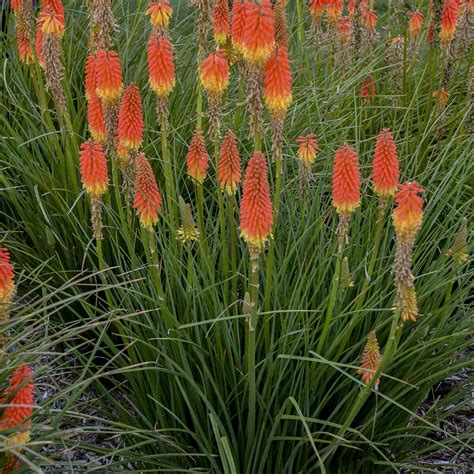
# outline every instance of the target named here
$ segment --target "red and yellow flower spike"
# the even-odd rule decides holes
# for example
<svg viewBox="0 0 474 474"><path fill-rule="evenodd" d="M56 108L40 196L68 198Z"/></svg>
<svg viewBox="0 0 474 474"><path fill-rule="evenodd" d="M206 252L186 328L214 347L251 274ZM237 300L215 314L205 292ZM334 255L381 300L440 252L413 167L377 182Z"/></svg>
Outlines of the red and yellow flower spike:
<svg viewBox="0 0 474 474"><path fill-rule="evenodd" d="M332 200L338 214L345 217L349 217L360 204L360 174L357 154L355 149L345 144L335 152L334 166L332 180Z"/></svg>
<svg viewBox="0 0 474 474"><path fill-rule="evenodd" d="M148 64L151 88L159 98L167 98L174 86L175 82L175 71L171 46L170 42L167 38L153 34L148 44Z"/></svg>
<svg viewBox="0 0 474 474"><path fill-rule="evenodd" d="M276 46L283 46L288 47L288 27L286 14L286 10L287 0L276 0L274 7L275 34Z"/></svg>
<svg viewBox="0 0 474 474"><path fill-rule="evenodd" d="M23 15L20 12L17 16L16 27L17 47L19 58L24 64L29 64L33 63L34 59L34 55L31 43L31 39L32 32L27 23Z"/></svg>
<svg viewBox="0 0 474 474"><path fill-rule="evenodd" d="M296 141L299 145L297 151L297 155L300 161L307 169L311 169L311 167L315 160L317 156L317 151L318 147L317 142L317 136L314 134L309 134L306 136L302 136L298 137Z"/></svg>
<svg viewBox="0 0 474 474"><path fill-rule="evenodd" d="M224 54L224 50L220 49L215 52L210 54L200 65L200 79L203 87L208 95L216 98L220 98L229 84L229 64Z"/></svg>
<svg viewBox="0 0 474 474"><path fill-rule="evenodd" d="M80 158L80 172L83 185L88 194L95 199L99 199L107 192L108 181L107 160L102 145L93 141L87 141L81 145Z"/></svg>
<svg viewBox="0 0 474 474"><path fill-rule="evenodd" d="M212 17L212 28L214 37L216 41L219 45L223 45L226 43L227 39L230 34L230 18L229 5L228 0L216 0L214 6Z"/></svg>
<svg viewBox="0 0 474 474"><path fill-rule="evenodd" d="M273 222L273 211L267 174L267 162L264 154L260 152L255 152L249 161L245 174L245 178L243 184L243 195L240 207L240 231L243 238L248 244L251 257L254 261L259 255L270 235Z"/></svg>
<svg viewBox="0 0 474 474"><path fill-rule="evenodd" d="M398 185L399 190L395 195L396 206L392 215L393 222L397 235L397 239L408 240L413 240L422 223L423 215L423 198L418 195L424 192L418 182L414 181Z"/></svg>
<svg viewBox="0 0 474 474"><path fill-rule="evenodd" d="M251 68L261 69L265 64L273 50L275 43L274 14L272 9L270 0L262 0L262 3L255 3L247 2L245 8L245 26L243 38L243 56Z"/></svg>
<svg viewBox="0 0 474 474"><path fill-rule="evenodd" d="M225 189L230 196L236 193L238 186L241 181L241 161L238 149L236 135L230 130L228 130L221 144L219 160L217 170L217 177L220 188Z"/></svg>
<svg viewBox="0 0 474 474"><path fill-rule="evenodd" d="M343 4L342 0L329 0L328 2L328 6L326 11L327 13L328 22L330 27L336 27L338 21L342 14L343 10Z"/></svg>
<svg viewBox="0 0 474 474"><path fill-rule="evenodd" d="M373 167L372 180L375 191L380 198L385 200L394 195L398 187L399 175L399 166L396 146L392 135L389 129L383 129L376 140L373 162Z"/></svg>
<svg viewBox="0 0 474 474"><path fill-rule="evenodd" d="M449 98L449 92L445 89L444 85L439 92L439 90L435 90L433 93L433 98L438 98L440 105L444 107L445 106L447 105Z"/></svg>
<svg viewBox="0 0 474 474"><path fill-rule="evenodd" d="M104 114L102 104L100 100L95 93L88 102L87 114L88 116L88 127L92 137L94 141L104 145L106 140L106 127L104 118Z"/></svg>
<svg viewBox="0 0 474 474"><path fill-rule="evenodd" d="M187 173L196 183L200 184L204 181L209 164L209 156L207 151L204 137L201 129L199 126L195 131L190 145L188 149L187 158Z"/></svg>
<svg viewBox="0 0 474 474"><path fill-rule="evenodd" d="M363 23L366 29L369 30L374 31L375 29L378 18L376 13L375 10L369 10L363 14Z"/></svg>
<svg viewBox="0 0 474 474"><path fill-rule="evenodd" d="M56 12L48 5L43 4L43 7L40 14L39 22L43 35L52 35L60 38L63 36L65 27L64 22L64 17L61 18L57 12Z"/></svg>
<svg viewBox="0 0 474 474"><path fill-rule="evenodd" d="M135 163L136 168L135 191L133 206L138 213L140 222L143 227L148 230L152 230L153 226L158 220L158 215L161 210L162 201L153 171L148 161L143 153L139 153L136 158Z"/></svg>
<svg viewBox="0 0 474 474"><path fill-rule="evenodd" d="M422 13L418 10L410 13L409 29L410 37L413 39L417 38L423 26L424 21L424 17Z"/></svg>
<svg viewBox="0 0 474 474"><path fill-rule="evenodd" d="M361 84L361 87L360 94L366 103L370 102L375 96L376 94L376 87L374 77L370 74L364 78Z"/></svg>
<svg viewBox="0 0 474 474"><path fill-rule="evenodd" d="M143 139L143 134L144 126L142 112L142 106L139 88L134 84L130 84L126 89L122 98L119 115L117 133L117 138L118 146L120 146L128 151L137 151L141 144Z"/></svg>
<svg viewBox="0 0 474 474"><path fill-rule="evenodd" d="M168 30L170 20L173 10L169 5L169 0L151 1L145 15L150 15L150 20L153 27L159 30Z"/></svg>
<svg viewBox="0 0 474 474"><path fill-rule="evenodd" d="M0 248L0 320L4 319L5 315L7 315L8 306L11 302L15 293L14 274L14 267L10 260L9 250L6 248Z"/></svg>
<svg viewBox="0 0 474 474"><path fill-rule="evenodd" d="M352 30L352 21L351 17L347 16L343 16L338 20L337 25L337 30L341 45L345 45L349 42Z"/></svg>
<svg viewBox="0 0 474 474"><path fill-rule="evenodd" d="M2 414L0 422L0 431L12 430L13 431L4 441L5 447L14 447L16 451L20 450L30 441L31 423L31 419L34 407L34 399L32 375L32 371L30 367L26 365L22 365L15 370L11 378L6 397L7 405ZM20 460L11 452L7 451L5 457L5 463L2 473L15 472L20 468Z"/></svg>
<svg viewBox="0 0 474 474"><path fill-rule="evenodd" d="M444 0L440 23L440 39L442 44L445 45L449 44L454 38L455 33L458 19L458 0Z"/></svg>
<svg viewBox="0 0 474 474"><path fill-rule="evenodd" d="M96 57L96 93L104 103L117 103L121 95L123 87L122 74L120 59L117 52L113 51L98 51Z"/></svg>
<svg viewBox="0 0 474 474"><path fill-rule="evenodd" d="M41 25L38 25L38 27L36 31L35 44L36 55L37 55L39 65L42 67L44 63L43 52L43 35Z"/></svg>
<svg viewBox="0 0 474 474"><path fill-rule="evenodd" d="M323 15L325 10L325 8L328 4L330 0L309 0L309 4L310 12L312 16L313 19L318 22L321 21Z"/></svg>
<svg viewBox="0 0 474 474"><path fill-rule="evenodd" d="M96 58L95 54L89 54L86 60L85 71L85 93L87 100L91 100L93 98L97 96L96 90L97 88L97 79L96 62Z"/></svg>
<svg viewBox="0 0 474 474"><path fill-rule="evenodd" d="M381 360L381 354L375 330L374 330L369 333L360 364L360 369L356 370L361 377L364 384L368 385L371 381L375 373L380 366ZM381 376L379 376L374 386L377 391Z"/></svg>
<svg viewBox="0 0 474 474"><path fill-rule="evenodd" d="M347 7L349 16L352 18L354 17L357 10L357 0L346 0Z"/></svg>
<svg viewBox="0 0 474 474"><path fill-rule="evenodd" d="M244 42L245 18L246 0L234 0L232 8L231 33L232 44L236 51L242 55L244 50Z"/></svg>
<svg viewBox="0 0 474 474"><path fill-rule="evenodd" d="M265 67L264 74L264 98L271 115L275 117L282 118L285 114L292 101L291 84L291 74L288 50L284 45L280 47L276 47Z"/></svg>

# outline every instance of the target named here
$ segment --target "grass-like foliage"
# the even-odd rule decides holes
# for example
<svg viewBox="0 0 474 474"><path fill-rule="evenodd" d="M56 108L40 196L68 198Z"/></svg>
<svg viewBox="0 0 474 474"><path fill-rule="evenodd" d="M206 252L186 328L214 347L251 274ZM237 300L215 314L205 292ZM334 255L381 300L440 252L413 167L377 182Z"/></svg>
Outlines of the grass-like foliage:
<svg viewBox="0 0 474 474"><path fill-rule="evenodd" d="M82 187L79 172L79 146L89 138L83 73L89 45L88 2L66 0L66 30L61 40L66 114L62 117L45 87L44 72L36 62L25 66L17 57L14 14L5 12L1 41L0 132L1 247L10 248L18 293L2 330L7 335L0 378L6 384L13 368L25 362L32 365L37 386L30 441L15 453L27 470L61 463L51 446L79 446L96 452L112 471L261 473L330 472L389 472L408 467L419 471L418 456L451 446L454 454L468 449L468 434L457 437L443 430L443 420L465 407L470 386L462 386L438 399L423 414L418 410L439 382L471 365L466 352L474 331L469 299L473 278L471 261L458 262L447 254L472 206L472 136L473 52L427 44L427 20L416 43L409 40L407 13L396 1L379 9L378 33L367 53L343 59L336 33L316 37L306 2L289 0L287 8L293 101L284 121L282 175L273 161L268 112L260 144L267 158L272 201L278 197L271 236L258 261L250 259L247 245L238 234L241 188L233 199L217 187L213 137L209 136L208 101L198 84L197 8L175 0L169 33L174 50L177 82L170 96L167 134L157 124L155 95L149 85L146 47L151 30L144 0L112 3L118 30L113 33L113 49L119 52L125 85L136 82L142 96L144 124L143 152L152 166L163 200L159 221L151 232L141 227L134 209L122 191L118 163L108 156L110 183L103 202L103 239L98 245L90 227L90 201ZM417 180L424 190L424 219L415 240L412 265L419 308L418 320L402 322L395 305L393 198L382 216L370 179L375 140L383 127L391 129L398 151L401 182ZM331 179L335 151L346 142L357 150L361 169L361 203L349 221L349 240L343 243L348 269L338 249L338 218L331 201ZM244 170L256 145L250 136L240 62L230 65L230 84L221 101L221 135L230 128L236 135ZM198 186L186 175L186 153L198 120L202 122L211 161L204 184ZM365 385L357 372L368 336L375 329L382 356L381 382ZM180 224L179 195L188 203L202 235L196 241L184 243L175 237ZM298 136L317 134L318 153L311 172L302 172L296 153ZM73 383L48 398L48 384L65 371L74 373ZM361 82L370 74L375 78L376 94L369 102L360 96ZM97 414L81 413L79 401L93 387ZM88 429L116 442L88 445ZM444 84L450 98L443 107L438 92ZM205 55L215 48L210 30ZM390 39L400 35L403 40L397 50ZM203 98L203 113L197 117L199 97ZM86 469L103 469L97 462Z"/></svg>

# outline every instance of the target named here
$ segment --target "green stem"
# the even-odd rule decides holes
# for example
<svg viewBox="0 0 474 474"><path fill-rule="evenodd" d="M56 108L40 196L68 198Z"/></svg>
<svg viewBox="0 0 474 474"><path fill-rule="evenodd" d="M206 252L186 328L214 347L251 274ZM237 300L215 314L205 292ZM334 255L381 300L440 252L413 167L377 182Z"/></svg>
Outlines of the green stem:
<svg viewBox="0 0 474 474"><path fill-rule="evenodd" d="M170 157L168 143L168 136L166 120L162 120L161 127L161 144L164 167L167 205L171 230L171 240L175 246L175 241L174 234L176 229L175 224L175 219L177 219L178 211L176 204L177 200L176 197L174 177Z"/></svg>
<svg viewBox="0 0 474 474"><path fill-rule="evenodd" d="M96 240L96 248L98 260L98 264L99 270L101 274L101 278L106 285L106 281L104 271L107 265L103 257L102 243L102 239L98 239L100 240ZM110 292L107 288L105 291L106 300L110 310L114 308L113 303L112 297Z"/></svg>
<svg viewBox="0 0 474 474"><path fill-rule="evenodd" d="M204 200L203 193L202 184L198 183L195 183L196 198L198 215L198 225L200 233L202 245L204 250L207 255L208 253L206 235L206 231L204 217Z"/></svg>
<svg viewBox="0 0 474 474"><path fill-rule="evenodd" d="M303 10L303 0L297 0L296 5L297 3L297 10L298 28L297 33L298 31L298 38L300 45L301 51L303 51L303 64L308 67L306 52L304 47L305 43L304 23Z"/></svg>
<svg viewBox="0 0 474 474"><path fill-rule="evenodd" d="M235 215L235 196L233 195L228 198L229 223L230 241L231 265L231 276L232 280L231 293L231 303L235 302L237 298L237 240L236 236Z"/></svg>

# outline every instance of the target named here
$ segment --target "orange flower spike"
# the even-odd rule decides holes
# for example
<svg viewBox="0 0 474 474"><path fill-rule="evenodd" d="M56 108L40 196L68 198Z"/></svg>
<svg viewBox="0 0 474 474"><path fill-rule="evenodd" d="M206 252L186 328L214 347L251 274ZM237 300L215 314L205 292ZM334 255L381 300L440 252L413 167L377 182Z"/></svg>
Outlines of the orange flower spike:
<svg viewBox="0 0 474 474"><path fill-rule="evenodd" d="M216 0L215 3L212 18L212 27L215 40L219 44L225 44L226 40L230 33L230 20L229 5L228 0Z"/></svg>
<svg viewBox="0 0 474 474"><path fill-rule="evenodd" d="M41 26L39 24L36 32L35 43L35 48L38 59L39 65L42 66L44 61L43 56L43 34Z"/></svg>
<svg viewBox="0 0 474 474"><path fill-rule="evenodd" d="M105 194L108 184L107 160L103 149L101 145L93 141L87 141L81 145L80 158L80 169L81 179L84 187L87 192L92 198L99 199Z"/></svg>
<svg viewBox="0 0 474 474"><path fill-rule="evenodd" d="M15 13L17 13L20 8L21 2L21 0L11 0L10 3L11 10Z"/></svg>
<svg viewBox="0 0 474 474"><path fill-rule="evenodd" d="M338 21L337 25L337 29L339 36L341 44L347 44L350 38L350 36L352 29L352 21L350 17L348 16L342 16Z"/></svg>
<svg viewBox="0 0 474 474"><path fill-rule="evenodd" d="M136 158L135 163L136 167L135 190L135 194L133 206L139 214L139 219L142 226L146 229L151 230L153 226L158 220L158 213L161 211L162 201L153 171L148 161L143 153L139 153Z"/></svg>
<svg viewBox="0 0 474 474"><path fill-rule="evenodd" d="M65 27L64 22L64 17L61 19L60 15L54 11L53 11L51 7L46 4L46 7L44 4L41 11L39 21L43 35L51 35L56 36L59 38L63 37Z"/></svg>
<svg viewBox="0 0 474 474"><path fill-rule="evenodd" d="M19 58L24 64L29 64L33 63L34 59L34 55L30 40L29 32L26 25L24 20L19 16L17 22L16 35L17 33L17 47Z"/></svg>
<svg viewBox="0 0 474 474"><path fill-rule="evenodd" d="M224 55L224 50L218 50L214 53L211 53L202 63L200 67L200 77L203 87L208 95L218 98L222 96L229 83L229 65L227 60Z"/></svg>
<svg viewBox="0 0 474 474"><path fill-rule="evenodd" d="M272 116L283 117L292 101L291 82L292 81L288 51L285 46L276 47L265 67L264 74L264 97L268 108Z"/></svg>
<svg viewBox="0 0 474 474"><path fill-rule="evenodd" d="M61 0L43 0L42 4L42 8L50 8L51 10L57 17L61 23L65 24L65 17L64 8Z"/></svg>
<svg viewBox="0 0 474 474"><path fill-rule="evenodd" d="M203 183L209 164L209 156L206 148L205 141L201 128L196 128L196 129L187 153L187 174L198 183Z"/></svg>
<svg viewBox="0 0 474 474"><path fill-rule="evenodd" d="M269 237L273 222L273 212L268 180L267 173L267 162L264 154L260 152L255 152L249 161L246 171L243 186L243 195L240 208L240 230L243 238L251 248L255 250L254 254L258 255L264 246Z"/></svg>
<svg viewBox="0 0 474 474"><path fill-rule="evenodd" d="M0 248L0 315L2 311L1 305L8 305L12 301L15 290L14 279L14 267L11 263L8 249L4 248Z"/></svg>
<svg viewBox="0 0 474 474"><path fill-rule="evenodd" d="M97 89L96 77L97 73L96 68L96 56L93 54L89 54L86 60L85 71L85 92L87 100L90 100L96 96L96 87Z"/></svg>
<svg viewBox="0 0 474 474"><path fill-rule="evenodd" d="M246 0L235 0L233 3L232 10L231 33L231 37L232 43L235 49L241 54L243 54L243 41L245 26L245 18Z"/></svg>
<svg viewBox="0 0 474 474"><path fill-rule="evenodd" d="M310 12L315 21L320 21L324 13L325 8L328 4L329 0L309 0L309 4Z"/></svg>
<svg viewBox="0 0 474 474"><path fill-rule="evenodd" d="M236 193L238 185L241 181L241 161L237 145L236 135L230 130L226 134L221 144L220 155L217 170L217 178L221 189L225 188L228 194L232 195Z"/></svg>
<svg viewBox="0 0 474 474"><path fill-rule="evenodd" d="M123 86L120 59L117 52L113 51L98 51L96 58L96 92L102 101L108 103L112 103L117 102L121 95Z"/></svg>
<svg viewBox="0 0 474 474"><path fill-rule="evenodd" d="M365 102L369 102L374 98L376 94L376 90L375 81L372 75L368 75L368 76L364 78L362 82L361 87L360 93Z"/></svg>
<svg viewBox="0 0 474 474"><path fill-rule="evenodd" d="M392 215L393 223L398 237L404 240L412 240L421 226L423 215L423 199L418 194L425 192L415 180L398 186L399 191L395 195L396 206Z"/></svg>
<svg viewBox="0 0 474 474"><path fill-rule="evenodd" d="M4 431L16 428L15 432L9 437L9 441L13 442L13 444L26 444L30 438L31 417L33 413L34 397L33 389L32 372L31 368L26 365L22 365L15 370L12 376L7 392L8 403L2 414L0 422L0 430Z"/></svg>
<svg viewBox="0 0 474 474"><path fill-rule="evenodd" d="M330 26L336 26L337 22L338 21L342 14L343 8L343 4L342 0L330 0L328 3L327 12L328 22Z"/></svg>
<svg viewBox="0 0 474 474"><path fill-rule="evenodd" d="M357 0L346 0L347 7L348 11L350 17L354 17L357 10Z"/></svg>
<svg viewBox="0 0 474 474"><path fill-rule="evenodd" d="M276 46L284 46L288 47L288 27L286 14L286 10L287 0L276 0L274 7L275 34Z"/></svg>
<svg viewBox="0 0 474 474"><path fill-rule="evenodd" d="M88 116L88 126L93 140L101 144L104 144L106 139L106 129L102 104L100 100L95 93L94 96L89 100L87 112Z"/></svg>
<svg viewBox="0 0 474 474"><path fill-rule="evenodd" d="M146 15L150 15L150 20L153 27L157 28L168 29L170 20L173 10L169 5L169 0L160 0L155 2L151 2L146 12Z"/></svg>
<svg viewBox="0 0 474 474"><path fill-rule="evenodd" d="M368 10L363 16L363 21L364 25L367 30L375 30L375 28L378 18L376 13L375 10Z"/></svg>
<svg viewBox="0 0 474 474"><path fill-rule="evenodd" d="M148 64L151 88L156 93L159 98L164 98L168 97L175 83L175 71L170 41L163 36L159 37L155 34L150 38L148 45Z"/></svg>
<svg viewBox="0 0 474 474"><path fill-rule="evenodd" d="M394 195L398 187L399 173L399 166L396 148L393 137L389 129L383 129L376 140L373 163L373 169L372 180L375 192L384 199Z"/></svg>
<svg viewBox="0 0 474 474"><path fill-rule="evenodd" d="M413 39L417 38L423 26L424 21L424 17L422 13L420 11L410 12L409 30L410 34L410 35Z"/></svg>
<svg viewBox="0 0 474 474"><path fill-rule="evenodd" d="M372 331L369 335L366 343L360 365L361 368L356 372L363 377L361 377L364 384L369 384L373 378L374 374L378 369L380 365L381 361L381 355L380 350L375 331ZM380 375L375 383L375 388L377 391L380 381Z"/></svg>
<svg viewBox="0 0 474 474"><path fill-rule="evenodd" d="M299 145L297 151L297 155L299 159L305 166L310 167L315 160L317 156L317 151L318 147L317 142L317 136L314 134L308 134L310 135L298 137L296 141Z"/></svg>
<svg viewBox="0 0 474 474"><path fill-rule="evenodd" d="M117 132L117 141L121 146L127 150L138 150L142 142L144 126L142 112L142 106L139 88L134 84L130 84L126 89L123 96L119 113Z"/></svg>
<svg viewBox="0 0 474 474"><path fill-rule="evenodd" d="M445 87L442 87L440 91L437 90L433 92L433 98L438 98L439 96L439 102L442 106L446 106L448 102L449 98L449 93L450 92L446 91Z"/></svg>
<svg viewBox="0 0 474 474"><path fill-rule="evenodd" d="M338 214L349 216L360 204L360 174L357 154L355 149L345 144L336 150L332 181L332 196L333 204Z"/></svg>
<svg viewBox="0 0 474 474"><path fill-rule="evenodd" d="M444 0L440 24L440 37L441 43L446 44L451 42L454 38L455 33L458 19L458 0Z"/></svg>
<svg viewBox="0 0 474 474"><path fill-rule="evenodd" d="M263 0L259 4L247 2L245 9L245 26L243 38L243 55L245 59L251 67L258 68L262 68L270 56L273 50L275 42L274 15L270 0Z"/></svg>

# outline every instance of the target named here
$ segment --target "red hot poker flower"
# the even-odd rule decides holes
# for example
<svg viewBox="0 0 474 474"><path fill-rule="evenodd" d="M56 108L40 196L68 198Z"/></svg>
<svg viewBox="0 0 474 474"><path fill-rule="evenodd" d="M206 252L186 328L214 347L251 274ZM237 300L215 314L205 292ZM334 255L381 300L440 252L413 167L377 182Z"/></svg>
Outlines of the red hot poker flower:
<svg viewBox="0 0 474 474"><path fill-rule="evenodd" d="M142 226L146 229L151 230L153 226L158 220L158 213L161 211L162 201L153 171L148 161L143 153L139 153L136 158L135 165L136 165L135 194L133 206L139 214L139 219Z"/></svg>
<svg viewBox="0 0 474 474"><path fill-rule="evenodd" d="M13 297L15 288L14 281L14 268L10 261L10 257L8 249L4 248L0 248L0 316L2 312L1 305L8 305L11 301Z"/></svg>
<svg viewBox="0 0 474 474"><path fill-rule="evenodd" d="M172 52L170 43L168 39L162 36L160 37L155 34L150 38L148 45L148 64L150 79L150 83L152 90L156 93L159 98L167 98L175 84L175 71Z"/></svg>
<svg viewBox="0 0 474 474"><path fill-rule="evenodd" d="M231 34L232 43L235 49L241 54L243 54L243 41L245 26L245 18L246 0L236 0L233 2L232 11Z"/></svg>
<svg viewBox="0 0 474 474"><path fill-rule="evenodd" d="M122 92L123 83L122 82L122 74L120 60L117 52L113 51L98 51L96 58L96 92L103 102L110 103L117 102Z"/></svg>
<svg viewBox="0 0 474 474"><path fill-rule="evenodd" d="M31 64L34 60L34 56L33 51L30 40L30 29L24 19L23 14L19 13L17 17L16 33L17 37L17 46L19 58L23 63L27 64Z"/></svg>
<svg viewBox="0 0 474 474"><path fill-rule="evenodd" d="M315 21L320 21L324 13L325 8L328 4L330 0L309 0L309 4L310 12Z"/></svg>
<svg viewBox="0 0 474 474"><path fill-rule="evenodd" d="M87 100L90 100L97 95L96 90L97 86L96 75L97 77L96 64L96 58L95 54L91 54L86 58L85 73L85 92Z"/></svg>
<svg viewBox="0 0 474 474"><path fill-rule="evenodd" d="M270 234L273 222L273 212L268 180L266 159L263 153L259 152L255 152L249 162L246 171L243 186L243 195L240 208L240 227L241 235L250 247L252 258L256 258L264 246Z"/></svg>
<svg viewBox="0 0 474 474"><path fill-rule="evenodd" d="M202 183L206 175L209 164L209 156L206 148L205 141L201 128L196 128L196 129L187 153L187 174L198 183Z"/></svg>
<svg viewBox="0 0 474 474"><path fill-rule="evenodd" d="M143 132L144 126L142 114L142 106L139 88L134 84L130 84L125 91L122 100L119 115L117 133L117 141L121 147L127 150L138 150L143 140Z"/></svg>
<svg viewBox="0 0 474 474"><path fill-rule="evenodd" d="M283 117L292 101L291 84L291 74L290 65L287 48L284 46L275 48L265 67L264 74L264 95L267 106L272 116Z"/></svg>
<svg viewBox="0 0 474 474"><path fill-rule="evenodd" d="M146 12L146 15L150 15L150 20L153 27L157 28L168 29L169 25L170 18L172 14L173 9L169 5L169 0L161 0L154 2L150 2L149 7Z"/></svg>
<svg viewBox="0 0 474 474"><path fill-rule="evenodd" d="M248 2L245 9L245 26L243 38L243 52L244 58L252 68L262 68L271 54L275 43L274 14L271 5L270 0L262 0L262 2L257 4Z"/></svg>
<svg viewBox="0 0 474 474"><path fill-rule="evenodd" d="M360 204L360 174L357 154L355 149L345 144L336 150L332 182L332 190L333 204L339 214L346 216L350 215Z"/></svg>
<svg viewBox="0 0 474 474"><path fill-rule="evenodd" d="M105 194L108 184L107 160L102 146L98 143L91 141L87 141L81 145L80 158L80 169L81 179L84 187L88 193L92 198L99 199Z"/></svg>
<svg viewBox="0 0 474 474"><path fill-rule="evenodd" d="M372 331L369 335L367 341L363 354L360 366L361 368L356 372L362 376L362 380L365 384L369 384L373 378L374 374L378 369L380 365L381 361L381 355L380 350L375 331ZM377 390L380 382L380 375L375 383L375 389Z"/></svg>
<svg viewBox="0 0 474 474"><path fill-rule="evenodd" d="M317 136L314 134L308 134L310 135L298 137L296 141L299 145L297 152L298 157L303 164L309 169L315 160L317 155Z"/></svg>
<svg viewBox="0 0 474 474"><path fill-rule="evenodd" d="M397 236L403 240L412 240L419 229L421 225L423 216L423 199L418 195L424 192L417 181L398 185L399 190L395 196L396 207L393 212L392 216Z"/></svg>
<svg viewBox="0 0 474 474"><path fill-rule="evenodd" d="M376 94L376 90L375 81L372 75L368 75L362 81L360 93L365 102L369 102L374 98Z"/></svg>
<svg viewBox="0 0 474 474"><path fill-rule="evenodd" d="M373 163L373 172L372 179L375 191L381 198L385 199L394 195L398 187L399 173L399 168L397 152L393 137L389 129L383 129L376 139Z"/></svg>
<svg viewBox="0 0 474 474"><path fill-rule="evenodd" d="M368 10L363 16L363 21L364 25L367 30L374 30L376 25L377 21L378 18L376 13L375 10Z"/></svg>
<svg viewBox="0 0 474 474"><path fill-rule="evenodd" d="M220 154L217 171L218 182L221 189L226 189L229 195L234 195L241 180L241 162L235 134L230 129L226 134L221 145Z"/></svg>
<svg viewBox="0 0 474 474"><path fill-rule="evenodd" d="M212 17L212 26L214 37L218 44L223 44L226 42L227 38L230 33L230 22L229 5L228 0L216 0Z"/></svg>
<svg viewBox="0 0 474 474"><path fill-rule="evenodd" d="M61 18L50 6L44 4L40 14L39 22L43 35L50 35L55 36L59 38L63 35L65 27L64 22L64 17Z"/></svg>
<svg viewBox="0 0 474 474"><path fill-rule="evenodd" d="M458 18L458 0L444 0L440 24L440 39L443 44L450 43L453 39L455 34Z"/></svg>
<svg viewBox="0 0 474 474"><path fill-rule="evenodd" d="M343 4L342 0L329 0L328 5L327 12L328 22L330 26L335 27L338 21L342 14L343 8Z"/></svg>
<svg viewBox="0 0 474 474"><path fill-rule="evenodd" d="M348 16L342 16L338 21L337 25L337 29L341 44L347 44L350 38L351 33L352 29L352 21L350 17Z"/></svg>
<svg viewBox="0 0 474 474"><path fill-rule="evenodd" d="M200 77L202 84L208 95L218 98L222 96L229 83L229 65L227 59L225 58L223 50L218 50L214 53L211 53L202 63L200 67Z"/></svg>
<svg viewBox="0 0 474 474"><path fill-rule="evenodd" d="M88 126L93 140L101 144L105 144L106 136L106 129L102 104L98 96L94 93L88 103Z"/></svg>
<svg viewBox="0 0 474 474"><path fill-rule="evenodd" d="M439 103L443 106L447 105L449 98L449 93L450 92L446 91L445 87L442 87L440 92L437 90L433 92L433 96L434 98L438 98L439 96Z"/></svg>
<svg viewBox="0 0 474 474"><path fill-rule="evenodd" d="M414 39L417 38L423 26L424 18L423 14L419 11L414 11L416 12L411 12L410 16L409 27L410 36Z"/></svg>

